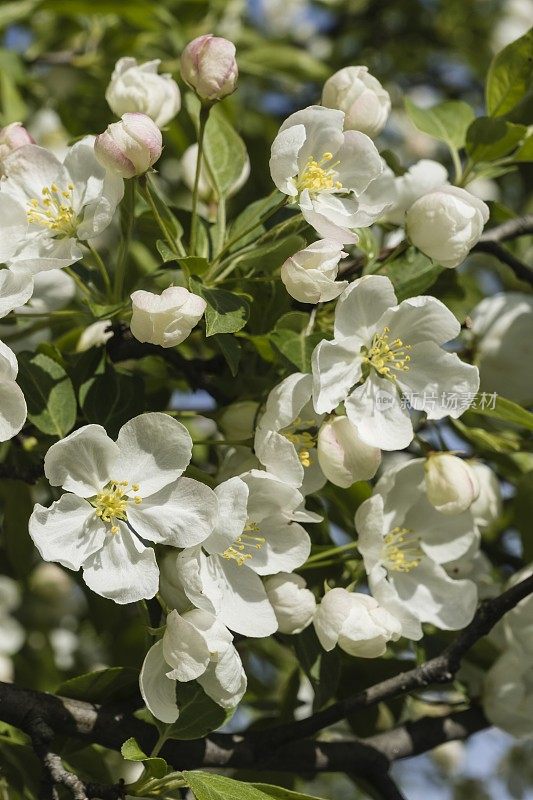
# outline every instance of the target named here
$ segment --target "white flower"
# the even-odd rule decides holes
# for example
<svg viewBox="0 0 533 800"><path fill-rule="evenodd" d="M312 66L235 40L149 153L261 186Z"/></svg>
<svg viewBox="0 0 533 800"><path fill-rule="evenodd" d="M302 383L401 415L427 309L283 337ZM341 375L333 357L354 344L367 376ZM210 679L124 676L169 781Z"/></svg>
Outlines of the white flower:
<svg viewBox="0 0 533 800"><path fill-rule="evenodd" d="M497 293L481 301L474 309L471 314L475 353L474 360L479 367L481 387L485 392L496 392L514 401L527 406L533 402L533 372L528 366L533 362L533 296L519 292Z"/></svg>
<svg viewBox="0 0 533 800"><path fill-rule="evenodd" d="M533 666L531 658L525 658L523 652L515 647L511 647L498 658L486 676L483 689L483 710L491 723L517 737L528 737L533 736Z"/></svg>
<svg viewBox="0 0 533 800"><path fill-rule="evenodd" d="M381 453L380 449L367 444L360 439L356 426L344 415L329 418L321 425L318 433L317 450L318 463L326 478L334 484L343 488L347 488L357 481L368 480L374 476L381 462Z"/></svg>
<svg viewBox="0 0 533 800"><path fill-rule="evenodd" d="M6 575L0 575L0 656L10 656L17 652L21 647L24 641L25 637L24 629L16 619L12 616L12 612L20 605L20 591L17 583Z"/></svg>
<svg viewBox="0 0 533 800"><path fill-rule="evenodd" d="M260 577L296 569L307 560L310 550L310 538L298 521L318 521L320 518L302 508L303 498L298 491L265 472L252 470L239 477L229 479L215 488L220 510L218 521L213 534L203 542L203 547L189 548L178 555L176 562L180 585L192 604L213 614L231 630L252 637L268 636L277 630L278 624Z"/></svg>
<svg viewBox="0 0 533 800"><path fill-rule="evenodd" d="M350 655L365 658L375 658L385 654L387 642L399 640L402 632L402 626L398 619L382 607L374 598L364 594L350 592L342 588L334 588L327 592L318 606L314 621L315 630L322 647L327 651L332 651L337 644L343 651Z"/></svg>
<svg viewBox="0 0 533 800"><path fill-rule="evenodd" d="M422 636L421 622L428 622L440 628L455 630L465 627L471 620L475 612L477 597L476 585L470 580L452 580L442 566L459 558L472 555L479 546L479 535L470 510L454 515L441 514L427 500L424 482L424 459L414 459L387 472L378 482L371 497L360 506L354 519L359 537L358 547L363 558L371 592L381 605L401 621L403 636L417 640Z"/></svg>
<svg viewBox="0 0 533 800"><path fill-rule="evenodd" d="M461 188L453 186L444 186L421 197L412 204L406 215L406 231L412 243L425 254L447 268L454 268L463 262L479 239L489 216L489 209L483 201Z"/></svg>
<svg viewBox="0 0 533 800"><path fill-rule="evenodd" d="M181 343L189 336L193 328L201 318L206 308L206 301L182 287L170 286L159 295L143 290L136 290L131 296L133 310L130 326L133 336L141 342L147 342L165 347L171 347Z"/></svg>
<svg viewBox="0 0 533 800"><path fill-rule="evenodd" d="M283 123L272 145L270 163L272 179L279 190L299 204L303 217L322 237L337 240L342 243L356 243L359 239L352 229L371 225L382 213L383 205L371 206L357 199L381 172L381 158L371 139L364 134L354 131L343 132L344 113L340 111L317 106L312 106L293 114Z"/></svg>
<svg viewBox="0 0 533 800"><path fill-rule="evenodd" d="M460 416L473 399L480 383L477 368L461 361L455 353L446 352L441 345L459 335L460 326L454 315L437 299L427 296L409 298L398 305L392 284L385 276L366 276L353 282L339 299L336 308L333 340L319 342L311 358L314 381L314 403L317 413L329 412L344 400L347 416L356 428L360 439L366 444L386 450L401 449L409 445L413 437L413 430L408 410L401 401L402 394L414 409L425 411L429 419ZM454 396L458 401L455 406L446 402L446 396Z"/></svg>
<svg viewBox="0 0 533 800"><path fill-rule="evenodd" d="M444 452L440 453L436 452L429 455L425 463L425 483L427 496L430 503L439 511L446 514L455 514L467 510L479 495L480 488L474 471L468 462L450 453Z"/></svg>
<svg viewBox="0 0 533 800"><path fill-rule="evenodd" d="M146 706L156 718L166 723L172 723L178 719L180 711L176 701L176 682L198 681L208 696L223 708L233 708L238 704L246 689L246 678L239 655L232 643L233 637L227 629L214 615L195 608L181 615L175 610L168 615L166 629L162 640L151 647L146 656L140 673L140 688Z"/></svg>
<svg viewBox="0 0 533 800"><path fill-rule="evenodd" d="M139 112L145 114L151 118L159 128L163 128L179 112L181 105L181 95L177 84L172 78L170 74L158 74L159 59L150 61L140 64L133 57L125 57L117 60L109 85L106 90L105 97L112 111L119 117L128 112Z"/></svg>
<svg viewBox="0 0 533 800"><path fill-rule="evenodd" d="M512 647L523 653L525 658L533 665L533 595L529 595L520 601L516 606L506 613L502 620L498 625L502 633L502 642L505 647ZM533 574L533 565L531 564L513 575L505 588L509 588L524 580Z"/></svg>
<svg viewBox="0 0 533 800"><path fill-rule="evenodd" d="M15 354L7 345L0 341L0 441L6 441L14 437L23 427L27 414L27 408L23 392L15 381L18 373L18 364Z"/></svg>
<svg viewBox="0 0 533 800"><path fill-rule="evenodd" d="M80 243L96 237L108 226L123 195L123 180L117 176L107 173L94 154L94 137L86 137L71 147L62 164L53 154L35 145L27 145L14 151L4 162L7 177L0 184L0 259L13 269L35 272L68 266L84 257Z"/></svg>
<svg viewBox="0 0 533 800"><path fill-rule="evenodd" d="M387 120L391 107L390 96L377 79L368 72L368 68L364 66L349 66L338 71L328 79L324 85L321 102L323 106L343 111L345 115L344 126L345 130L361 131L371 137L376 137L382 130Z"/></svg>
<svg viewBox="0 0 533 800"><path fill-rule="evenodd" d="M296 253L285 261L281 268L281 278L289 294L299 302L308 303L317 303L336 299L348 285L348 281L336 281L339 263L340 259L347 256L338 240L321 239Z"/></svg>
<svg viewBox="0 0 533 800"><path fill-rule="evenodd" d="M234 44L227 39L206 34L193 39L183 50L180 61L182 78L196 93L202 100L210 102L222 99L236 90L238 76L238 68L235 56L236 50Z"/></svg>
<svg viewBox="0 0 533 800"><path fill-rule="evenodd" d="M121 604L152 597L157 593L159 572L153 549L144 545L141 540L188 548L209 536L213 528L218 508L214 493L205 484L181 476L191 459L192 441L185 427L167 415L153 412L140 415L127 422L120 430L116 442L110 439L102 426L93 424L82 427L51 447L45 457L45 473L51 485L63 487L65 494L48 508L36 504L29 523L30 534L44 560L55 561L72 570L83 568L83 579L92 590Z"/></svg>
<svg viewBox="0 0 533 800"><path fill-rule="evenodd" d="M124 178L131 178L135 176L144 174L160 157L162 152L162 138L161 131L148 115L137 112L131 112L123 115L120 121L109 125L104 133L97 136L94 144L95 154L104 167Z"/></svg>
<svg viewBox="0 0 533 800"><path fill-rule="evenodd" d="M305 579L299 575L282 572L267 578L264 583L268 598L274 610L278 624L278 629L281 633L294 634L301 632L310 624L315 614L316 604L313 593L307 588Z"/></svg>
<svg viewBox="0 0 533 800"><path fill-rule="evenodd" d="M192 193L194 187L198 149L198 144L195 143L188 147L183 154L181 161L181 176L184 182ZM215 197L215 190L211 182L208 171L205 166L205 162L202 162L200 171L199 188L199 197L206 202L212 201ZM236 194L245 184L250 174L250 160L246 153L246 158L240 175L224 195L228 198Z"/></svg>
<svg viewBox="0 0 533 800"><path fill-rule="evenodd" d="M427 159L423 159L410 167L403 175L396 176L390 167L383 161L383 173L369 185L364 194L364 200L371 205L380 203L387 204L382 219L396 225L403 226L405 222L405 214L412 204L423 195L446 184L448 176L446 169L438 162Z"/></svg>
<svg viewBox="0 0 533 800"><path fill-rule="evenodd" d="M14 272L9 269L0 269L0 318L7 316L13 310L18 309L29 301L34 291L34 281L32 275L27 272Z"/></svg>
<svg viewBox="0 0 533 800"><path fill-rule="evenodd" d="M84 352L94 347L103 346L113 335L112 324L110 320L98 320L83 330L76 345L76 352Z"/></svg>
<svg viewBox="0 0 533 800"><path fill-rule="evenodd" d="M455 561L448 562L444 565L447 573L454 579L468 579L476 584L478 592L478 597L480 601L498 596L502 590L500 582L495 578L493 565L488 557L481 550L476 550L472 555L468 553L462 556Z"/></svg>

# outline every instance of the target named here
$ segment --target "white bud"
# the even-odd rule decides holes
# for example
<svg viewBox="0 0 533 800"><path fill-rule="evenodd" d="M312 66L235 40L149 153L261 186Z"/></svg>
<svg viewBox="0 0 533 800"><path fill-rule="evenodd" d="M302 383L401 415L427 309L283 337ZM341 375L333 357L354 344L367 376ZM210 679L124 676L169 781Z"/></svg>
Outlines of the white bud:
<svg viewBox="0 0 533 800"><path fill-rule="evenodd" d="M166 348L179 344L187 338L204 313L207 303L200 297L181 287L169 287L159 295L143 290L135 291L131 296L133 312L130 326L133 336L140 341L159 345Z"/></svg>
<svg viewBox="0 0 533 800"><path fill-rule="evenodd" d="M268 598L274 610L278 623L278 628L281 633L294 634L301 632L310 624L315 614L316 604L313 593L306 588L306 581L299 575L281 572L266 579L264 583Z"/></svg>
<svg viewBox="0 0 533 800"><path fill-rule="evenodd" d="M123 178L131 178L145 173L160 157L162 150L162 139L161 132L155 123L145 114L136 112L124 114L120 122L110 124L104 133L96 136L94 147L97 158L107 169L119 175Z"/></svg>
<svg viewBox="0 0 533 800"><path fill-rule="evenodd" d="M148 115L160 129L176 116L181 106L181 96L178 86L169 74L158 74L157 70L161 60L154 60L139 65L135 58L125 57L117 62L105 95L107 101L112 111L119 117L128 112L138 112Z"/></svg>
<svg viewBox="0 0 533 800"><path fill-rule="evenodd" d="M349 655L366 658L374 658L385 654L387 642L399 640L401 633L401 623L380 605L374 598L364 594L350 592L342 588L336 588L327 592L317 609L314 620L314 626L321 645L327 651L333 650L336 644Z"/></svg>
<svg viewBox="0 0 533 800"><path fill-rule="evenodd" d="M329 239L321 239L296 253L285 261L281 268L281 278L289 294L299 302L308 303L317 303L332 300L338 297L347 286L347 281L336 281L340 259L345 258L348 254L342 250L342 244L337 241Z"/></svg>
<svg viewBox="0 0 533 800"><path fill-rule="evenodd" d="M336 485L345 488L360 480L368 480L374 476L380 464L381 458L381 449L365 444L359 437L356 428L346 416L338 416L324 423L320 428L318 436L317 453L320 467L327 479Z"/></svg>
<svg viewBox="0 0 533 800"><path fill-rule="evenodd" d="M198 149L198 144L194 144L187 148L182 157L181 162L181 176L184 182L192 193L194 187ZM203 162L200 171L199 188L199 195L202 200L206 202L211 201L215 195L214 189L209 179L208 173ZM250 173L250 162L247 155L246 160L241 173L238 178L227 191L225 196L230 197L236 194L247 181Z"/></svg>
<svg viewBox="0 0 533 800"><path fill-rule="evenodd" d="M236 88L238 77L238 68L235 57L235 45L226 39L208 34L196 38L187 45L181 56L181 74L183 79L196 93L204 101L214 101L219 100L232 93Z"/></svg>
<svg viewBox="0 0 533 800"><path fill-rule="evenodd" d="M445 514L459 514L470 507L479 494L479 486L475 472L467 462L450 453L432 453L425 462L425 483L428 500L437 510Z"/></svg>
<svg viewBox="0 0 533 800"><path fill-rule="evenodd" d="M390 113L391 103L389 95L378 80L368 72L368 68L364 66L350 66L340 70L328 79L324 85L321 102L323 106L340 110L345 112L344 129L360 131L371 137L376 137L382 130Z"/></svg>
<svg viewBox="0 0 533 800"><path fill-rule="evenodd" d="M406 215L406 232L412 243L425 254L447 268L453 268L462 263L481 236L483 228L489 217L489 209L483 201L461 188L453 186L444 186L421 197L413 203Z"/></svg>
<svg viewBox="0 0 533 800"><path fill-rule="evenodd" d="M481 462L473 461L468 462L476 477L479 488L479 494L472 504L470 509L477 526L483 529L489 526L499 518L502 512L502 497L500 484L498 478L491 468Z"/></svg>
<svg viewBox="0 0 533 800"><path fill-rule="evenodd" d="M14 122L0 129L0 175L3 172L2 163L9 154L21 147L28 144L34 144L35 142L33 138L20 122Z"/></svg>

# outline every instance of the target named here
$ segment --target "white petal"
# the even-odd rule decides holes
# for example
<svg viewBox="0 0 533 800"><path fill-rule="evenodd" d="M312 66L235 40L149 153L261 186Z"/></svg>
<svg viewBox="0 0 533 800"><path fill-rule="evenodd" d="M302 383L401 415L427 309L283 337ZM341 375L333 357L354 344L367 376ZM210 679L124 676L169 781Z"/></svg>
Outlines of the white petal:
<svg viewBox="0 0 533 800"><path fill-rule="evenodd" d="M33 279L31 274L23 272L15 273L8 269L2 269L0 272L0 317L4 317L13 310L25 304L31 298L33 291ZM2 223L2 239L4 234Z"/></svg>
<svg viewBox="0 0 533 800"><path fill-rule="evenodd" d="M331 239L343 244L356 244L359 240L359 236L350 229L356 225L355 209L359 205L351 198L344 198L324 192L312 196L307 189L301 193L299 202L302 215L307 222L314 228L321 237Z"/></svg>
<svg viewBox="0 0 533 800"><path fill-rule="evenodd" d="M176 703L176 684L174 680L170 680L166 675L168 667L164 659L162 642L160 641L150 648L144 660L140 675L140 690L146 706L151 713L159 720L168 724L175 722L179 716L179 710Z"/></svg>
<svg viewBox="0 0 533 800"><path fill-rule="evenodd" d="M55 182L64 189L69 182L69 176L57 158L47 149L34 145L26 145L15 150L4 161L4 170L7 176L1 187L2 191L17 199L25 210L28 201L32 199L41 200L43 187L48 186Z"/></svg>
<svg viewBox="0 0 533 800"><path fill-rule="evenodd" d="M314 409L320 414L332 411L340 402L344 401L351 389L359 380L361 376L361 359L359 354L363 343L359 337L354 337L331 341L323 340L317 345L312 355L312 369L314 381L313 390Z"/></svg>
<svg viewBox="0 0 533 800"><path fill-rule="evenodd" d="M96 516L94 509L88 502L71 494L65 494L48 508L37 503L29 520L29 532L42 558L46 561L55 561L72 570L78 570L86 560L102 547L106 534L105 526Z"/></svg>
<svg viewBox="0 0 533 800"><path fill-rule="evenodd" d="M357 336L368 346L376 330L381 317L391 306L395 306L397 301L393 286L390 280L386 276L368 275L354 281L339 299L336 307L334 333L336 338Z"/></svg>
<svg viewBox="0 0 533 800"><path fill-rule="evenodd" d="M214 531L203 543L204 549L209 553L222 553L239 537L243 530L247 519L247 505L249 492L248 487L238 476L224 482L215 488L215 492L218 502L218 515Z"/></svg>
<svg viewBox="0 0 533 800"><path fill-rule="evenodd" d="M248 511L248 518L255 523L261 523L263 519L270 520L274 514L280 514L287 519L291 517L293 513L304 502L301 494L296 488L286 485L268 472L254 469L240 476L249 487Z"/></svg>
<svg viewBox="0 0 533 800"><path fill-rule="evenodd" d="M410 609L399 597L395 586L387 580L385 570L381 567L377 566L370 572L368 577L371 593L383 608L399 621L402 627L402 635L410 639L417 641L421 639L423 634L422 626L416 609Z"/></svg>
<svg viewBox="0 0 533 800"><path fill-rule="evenodd" d="M168 415L160 412L148 412L129 420L121 429L117 439L119 457L114 467L113 479L140 485L139 493L143 498L154 493L179 477L189 464L192 452L192 441L189 433L183 425Z"/></svg>
<svg viewBox="0 0 533 800"><path fill-rule="evenodd" d="M17 376L18 370L18 366L17 359L14 352L4 343L0 340L0 378L9 381L14 381Z"/></svg>
<svg viewBox="0 0 533 800"><path fill-rule="evenodd" d="M328 652L334 649L338 641L339 635L343 625L352 608L352 605L349 593L345 590L340 588L335 588L325 594L317 609L313 622L316 633L322 647Z"/></svg>
<svg viewBox="0 0 533 800"><path fill-rule="evenodd" d="M296 419L310 400L312 395L312 375L301 373L293 373L283 380L270 392L266 402L265 411L260 420L260 427L269 430L279 430L286 427Z"/></svg>
<svg viewBox="0 0 533 800"><path fill-rule="evenodd" d="M339 162L337 169L339 175L339 179L345 187L354 191L358 195L365 191L368 185L382 173L382 161L378 151L372 140L365 134L358 131L349 130L344 132L344 141L341 147L335 154L335 160Z"/></svg>
<svg viewBox="0 0 533 800"><path fill-rule="evenodd" d="M400 450L408 446L412 440L414 435L409 413L402 405L395 385L388 379L377 377L373 371L363 385L355 389L345 402L346 413L351 422L356 426L361 440L371 446L385 450Z"/></svg>
<svg viewBox="0 0 533 800"><path fill-rule="evenodd" d="M52 486L62 486L66 491L70 491L82 497L90 497L98 493L111 477L115 478L113 470L118 454L117 445L110 439L102 425L91 424L78 429L62 440L54 444L47 452L44 462L45 474Z"/></svg>
<svg viewBox="0 0 533 800"><path fill-rule="evenodd" d="M304 143L306 134L303 125L296 125L284 131L280 130L272 145L270 162L269 163L272 180L279 190L288 195L296 195L297 191L292 179L298 172L298 154Z"/></svg>
<svg viewBox="0 0 533 800"><path fill-rule="evenodd" d="M452 516L444 514L436 510L424 496L412 506L405 516L405 526L415 531L421 538L421 545L423 549L431 559L441 564L458 559L466 555L480 538L471 513L467 511Z"/></svg>
<svg viewBox="0 0 533 800"><path fill-rule="evenodd" d="M5 263L13 256L21 244L23 243L28 231L28 222L24 205L6 193L0 191L0 215L2 235L0 239L0 262Z"/></svg>
<svg viewBox="0 0 533 800"><path fill-rule="evenodd" d="M172 669L171 673L167 671L167 676L173 680L185 682L198 678L206 669L210 660L209 650L205 639L193 624L174 610L167 616L167 626L162 640L164 659Z"/></svg>
<svg viewBox="0 0 533 800"><path fill-rule="evenodd" d="M295 126L304 126L305 132L305 142L300 151L298 161L300 171L304 168L310 157L320 160L325 152L330 152L334 155L341 146L344 140L343 130L344 114L340 110L327 109L322 106L314 105L293 113L284 122L280 128L280 133Z"/></svg>
<svg viewBox="0 0 533 800"><path fill-rule="evenodd" d="M32 273L38 273L46 270L59 269L69 266L83 258L83 252L75 238L51 238L48 229L43 229L36 234L28 235L13 257L8 260L8 264L13 271L28 271Z"/></svg>
<svg viewBox="0 0 533 800"><path fill-rule="evenodd" d="M84 565L83 577L88 587L101 596L107 597L120 605L154 597L158 590L159 580L159 571L153 549L144 547L131 533L124 523L117 521L119 532L114 534L109 532L100 551L88 559Z"/></svg>
<svg viewBox="0 0 533 800"><path fill-rule="evenodd" d="M229 561L217 556L212 556L209 560L215 563L213 565L220 583L221 597L221 606L217 616L229 629L246 636L255 637L264 637L269 636L277 630L278 624L273 610L268 600L265 589L259 577L251 570L244 566L239 566L233 561Z"/></svg>
<svg viewBox="0 0 533 800"><path fill-rule="evenodd" d="M460 325L454 314L439 300L430 296L420 296L407 299L387 312L379 324L390 327L390 340L398 338L402 340L404 344L413 345L423 342L430 341L440 345L457 337L460 332Z"/></svg>
<svg viewBox="0 0 533 800"><path fill-rule="evenodd" d="M212 532L217 519L218 506L216 497L212 489L198 481L182 477L147 498L143 498L140 504L129 503L127 513L129 522L138 535L145 539L181 548L194 546L205 540Z"/></svg>
<svg viewBox="0 0 533 800"><path fill-rule="evenodd" d="M175 583L179 584L189 601L198 608L219 615L222 605L224 577L220 575L217 565L217 560L206 556L199 547L185 549L179 553L175 561L176 577Z"/></svg>
<svg viewBox="0 0 533 800"><path fill-rule="evenodd" d="M357 547L363 557L366 571L370 574L376 565L380 565L383 546L383 539L385 532L384 507L383 498L375 493L360 505L355 515L355 525L358 536Z"/></svg>
<svg viewBox="0 0 533 800"><path fill-rule="evenodd" d="M258 431L256 437L255 452L262 465L272 474L289 485L297 488L302 485L304 478L304 468L299 459L295 446L284 436L276 431L271 430L266 432Z"/></svg>
<svg viewBox="0 0 533 800"><path fill-rule="evenodd" d="M27 410L25 399L22 391L18 385L13 381L0 379L0 442L6 441L12 438L21 430L26 420Z"/></svg>
<svg viewBox="0 0 533 800"><path fill-rule="evenodd" d="M288 523L279 515L264 520L260 523L258 531L253 531L251 535L265 538L265 543L257 550L245 550L253 556L246 562L246 566L260 575L270 575L281 571L290 572L299 567L306 561L310 554L311 544L309 536L304 528L296 522Z"/></svg>
<svg viewBox="0 0 533 800"><path fill-rule="evenodd" d="M234 647L230 647L219 662L211 664L203 675L198 678L198 682L202 687L207 695L219 705L224 708L233 708L239 703L246 690L247 681L240 658Z"/></svg>
<svg viewBox="0 0 533 800"><path fill-rule="evenodd" d="M324 474L331 482L340 487L347 488L357 481L362 480L368 480L374 476L381 461L381 449L370 446L361 440L355 427L345 415L334 418L322 425L319 431L317 451L319 464Z"/></svg>

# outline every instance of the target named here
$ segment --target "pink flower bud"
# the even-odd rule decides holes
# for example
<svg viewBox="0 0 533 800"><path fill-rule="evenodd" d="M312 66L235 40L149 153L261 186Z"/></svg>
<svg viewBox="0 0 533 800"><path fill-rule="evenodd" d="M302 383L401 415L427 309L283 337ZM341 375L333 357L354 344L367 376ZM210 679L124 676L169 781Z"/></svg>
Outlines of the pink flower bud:
<svg viewBox="0 0 533 800"><path fill-rule="evenodd" d="M137 112L123 114L121 121L109 125L106 131L96 137L94 148L97 158L108 170L117 174L124 178L129 178L145 173L160 157L162 150L162 138L161 131L148 115Z"/></svg>
<svg viewBox="0 0 533 800"><path fill-rule="evenodd" d="M196 93L204 101L214 101L219 100L232 93L236 87L238 76L238 69L235 57L235 45L226 39L208 34L199 37L190 42L182 53L181 60L181 74L184 80Z"/></svg>
<svg viewBox="0 0 533 800"><path fill-rule="evenodd" d="M13 122L0 130L0 174L2 173L1 164L6 157L12 152L25 145L31 144L35 144L34 139L23 126L21 122Z"/></svg>

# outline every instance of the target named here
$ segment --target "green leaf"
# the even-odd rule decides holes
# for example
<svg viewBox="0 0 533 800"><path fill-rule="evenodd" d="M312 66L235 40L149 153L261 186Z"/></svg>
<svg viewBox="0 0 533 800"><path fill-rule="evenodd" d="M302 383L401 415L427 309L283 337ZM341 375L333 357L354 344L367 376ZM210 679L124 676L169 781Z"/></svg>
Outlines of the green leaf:
<svg viewBox="0 0 533 800"><path fill-rule="evenodd" d="M275 799L276 800L323 800L319 798L298 792L293 791L282 787L259 783L253 783L251 786L267 796Z"/></svg>
<svg viewBox="0 0 533 800"><path fill-rule="evenodd" d="M266 197L256 201L247 206L235 220L229 229L228 238L230 240L238 239L230 251L242 248L251 241L254 241L260 231L264 231L264 226L259 224L249 233L239 238L246 231L253 226L255 222L265 215L278 205L283 197L282 192L275 191Z"/></svg>
<svg viewBox="0 0 533 800"><path fill-rule="evenodd" d="M466 140L466 150L473 162L488 162L496 160L505 156L512 152L523 138L527 131L526 126L513 124L502 119L496 119L488 117L480 117L473 122L468 129Z"/></svg>
<svg viewBox="0 0 533 800"><path fill-rule="evenodd" d="M180 711L180 715L178 719L172 726L169 732L169 738L181 740L189 740L203 737L220 727L233 715L234 709L227 711L223 709L205 694L201 686L195 680L184 683L176 682L176 701Z"/></svg>
<svg viewBox="0 0 533 800"><path fill-rule="evenodd" d="M417 129L433 137L446 143L454 151L464 146L467 131L475 117L474 111L466 102L454 100L444 102L427 109L419 108L406 97L405 104L407 114Z"/></svg>
<svg viewBox="0 0 533 800"><path fill-rule="evenodd" d="M533 161L533 135L530 135L523 143L516 153L513 156L513 161L518 162L528 162Z"/></svg>
<svg viewBox="0 0 533 800"><path fill-rule="evenodd" d="M501 116L509 114L520 103L531 90L533 83L533 29L530 29L525 35L512 42L495 56L488 71L486 86L486 102L488 113L492 116Z"/></svg>
<svg viewBox="0 0 533 800"><path fill-rule="evenodd" d="M157 757L149 757L144 753L134 738L130 738L121 745L121 754L126 760L138 762L142 761L149 776L155 778L162 778L167 774L168 768L167 762L163 758Z"/></svg>
<svg viewBox="0 0 533 800"><path fill-rule="evenodd" d="M242 347L233 335L229 334L216 334L214 340L222 353L230 369L232 375L235 377L238 371L238 368L242 354Z"/></svg>
<svg viewBox="0 0 533 800"><path fill-rule="evenodd" d="M203 297L207 304L205 313L206 327L206 336L212 336L216 334L222 334L233 333L242 329L248 320L250 308L247 300L241 296L223 289L205 287L198 281L191 279L190 284L191 291Z"/></svg>
<svg viewBox="0 0 533 800"><path fill-rule="evenodd" d="M302 332L299 333L289 329L276 327L276 329L270 333L269 337L271 342L279 352L293 364L302 372L310 372L311 368L311 359L313 351L316 346L325 336L321 333L313 333L307 336Z"/></svg>
<svg viewBox="0 0 533 800"><path fill-rule="evenodd" d="M104 703L135 698L139 697L139 675L138 670L128 667L112 667L80 675L63 682L56 690L55 694L94 703Z"/></svg>
<svg viewBox="0 0 533 800"><path fill-rule="evenodd" d="M243 141L225 117L220 107L213 107L206 125L204 140L204 154L206 165L214 186L219 196L226 196L240 177L247 161L247 152Z"/></svg>
<svg viewBox="0 0 533 800"><path fill-rule="evenodd" d="M269 796L254 787L253 784L238 781L215 774L196 771L183 771L183 776L197 800L265 800Z"/></svg>
<svg viewBox="0 0 533 800"><path fill-rule="evenodd" d="M516 493L513 500L513 504L514 522L521 534L524 551L523 555L525 563L530 563L533 559L533 538L531 535L531 521L533 517L533 472L529 472L521 477L516 486Z"/></svg>
<svg viewBox="0 0 533 800"><path fill-rule="evenodd" d="M310 627L293 637L296 656L303 670L311 682L315 695L313 706L313 711L323 707L336 693L340 676L340 660L338 651L324 652L312 627Z"/></svg>
<svg viewBox="0 0 533 800"><path fill-rule="evenodd" d="M196 256L187 256L189 257L179 258L178 261L181 267L190 275L196 275L201 276L207 271L210 265L208 259Z"/></svg>
<svg viewBox="0 0 533 800"><path fill-rule="evenodd" d="M76 400L72 382L63 368L52 358L40 353L34 355L25 352L18 355L19 368L18 381L25 396L28 407L28 419L41 431L46 434L62 438L72 429L76 421Z"/></svg>
<svg viewBox="0 0 533 800"><path fill-rule="evenodd" d="M485 398L486 403L483 408L479 401L479 397L475 405L470 407L469 412L489 417L517 425L528 430L533 431L533 413L526 410L518 404L499 395L493 401L493 395L489 395Z"/></svg>
<svg viewBox="0 0 533 800"><path fill-rule="evenodd" d="M271 81L273 77L278 76L285 80L289 78L322 81L328 77L328 69L323 62L314 58L301 48L269 42L270 43L239 53L239 68L243 73L247 72L254 75L267 76Z"/></svg>
<svg viewBox="0 0 533 800"><path fill-rule="evenodd" d="M33 567L33 561L34 546L28 531L28 522L33 510L34 503L30 487L21 481L9 480L4 479L0 484L0 496L3 507L3 540L9 561L14 572L18 577L22 578L29 574Z"/></svg>
<svg viewBox="0 0 533 800"><path fill-rule="evenodd" d="M278 269L279 269L286 259L293 255L299 250L305 247L306 243L302 236L292 235L283 239L257 246L249 252L237 256L234 263L238 263L240 270L248 272L271 274Z"/></svg>
<svg viewBox="0 0 533 800"><path fill-rule="evenodd" d="M15 82L11 76L2 71L0 74L0 94L2 114L2 123L4 126L22 119L25 119L27 115L27 106L16 86Z"/></svg>
<svg viewBox="0 0 533 800"><path fill-rule="evenodd" d="M393 284L399 302L407 298L422 294L433 285L444 269L413 247L410 247L407 251L399 256L379 270L379 274L387 276Z"/></svg>
<svg viewBox="0 0 533 800"><path fill-rule="evenodd" d="M135 738L131 737L122 744L120 752L126 760L135 761L142 761L149 757L143 752Z"/></svg>

